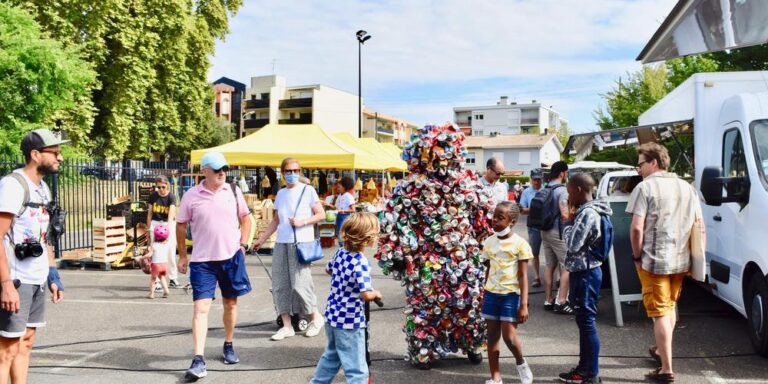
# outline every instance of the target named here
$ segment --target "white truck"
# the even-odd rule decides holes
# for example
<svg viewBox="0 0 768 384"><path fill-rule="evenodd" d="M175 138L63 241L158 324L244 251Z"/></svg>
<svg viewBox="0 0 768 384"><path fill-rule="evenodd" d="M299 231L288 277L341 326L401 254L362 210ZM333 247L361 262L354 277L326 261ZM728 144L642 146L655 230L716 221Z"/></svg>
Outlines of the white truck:
<svg viewBox="0 0 768 384"><path fill-rule="evenodd" d="M768 357L768 71L749 72L701 73L692 76L639 117L639 126L649 126L683 120L693 120L694 173L693 179L705 202L702 206L707 230L707 281L713 293L746 317L751 341L757 353Z"/></svg>

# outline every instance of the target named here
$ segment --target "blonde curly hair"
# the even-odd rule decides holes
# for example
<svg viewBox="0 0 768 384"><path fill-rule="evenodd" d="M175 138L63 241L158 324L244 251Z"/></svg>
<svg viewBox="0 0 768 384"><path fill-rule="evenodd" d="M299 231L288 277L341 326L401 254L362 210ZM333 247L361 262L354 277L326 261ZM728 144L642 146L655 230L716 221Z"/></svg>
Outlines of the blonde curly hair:
<svg viewBox="0 0 768 384"><path fill-rule="evenodd" d="M362 212L352 214L343 224L341 228L341 236L345 249L351 252L361 252L366 247L374 245L378 238L380 229L379 220L373 213Z"/></svg>

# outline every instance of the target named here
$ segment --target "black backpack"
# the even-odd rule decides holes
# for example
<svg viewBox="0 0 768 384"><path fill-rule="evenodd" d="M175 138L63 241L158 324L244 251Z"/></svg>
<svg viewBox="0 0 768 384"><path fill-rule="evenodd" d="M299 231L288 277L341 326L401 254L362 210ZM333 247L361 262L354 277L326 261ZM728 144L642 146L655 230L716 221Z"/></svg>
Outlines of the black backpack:
<svg viewBox="0 0 768 384"><path fill-rule="evenodd" d="M560 188L565 188L564 184L556 184L558 185L548 186L539 190L531 201L529 211L527 226L541 230L548 230L553 228L560 214L559 202L555 200L555 189Z"/></svg>

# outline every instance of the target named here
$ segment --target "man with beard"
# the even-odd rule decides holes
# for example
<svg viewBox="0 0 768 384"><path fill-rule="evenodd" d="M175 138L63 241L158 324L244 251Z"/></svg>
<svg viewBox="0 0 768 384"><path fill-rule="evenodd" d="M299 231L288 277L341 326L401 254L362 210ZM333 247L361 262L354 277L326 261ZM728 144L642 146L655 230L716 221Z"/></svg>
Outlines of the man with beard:
<svg viewBox="0 0 768 384"><path fill-rule="evenodd" d="M59 140L49 129L39 129L26 134L21 143L21 150L25 158L25 166L0 180L0 236L3 240L3 245L0 249L0 384L27 382L30 356L37 328L45 326L45 285L52 292L52 303L58 303L64 296L64 288L54 263L52 247L48 243L46 236L50 219L47 205L51 200L51 192L43 180L44 176L57 173L63 160L60 145L69 141Z"/></svg>

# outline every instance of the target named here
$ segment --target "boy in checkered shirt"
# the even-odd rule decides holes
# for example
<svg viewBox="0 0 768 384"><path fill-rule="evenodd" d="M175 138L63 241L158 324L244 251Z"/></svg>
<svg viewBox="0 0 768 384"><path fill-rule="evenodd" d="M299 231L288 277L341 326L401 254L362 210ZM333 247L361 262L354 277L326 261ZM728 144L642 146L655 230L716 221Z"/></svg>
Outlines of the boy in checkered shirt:
<svg viewBox="0 0 768 384"><path fill-rule="evenodd" d="M344 247L339 249L326 266L326 272L331 274L331 288L325 313L326 323L325 331L328 341L326 349L318 364L311 384L330 384L340 368L343 368L347 382L351 384L360 384L367 383L369 374L365 356L365 329L364 301L372 301L383 296L380 292L372 288L368 259L362 254L363 248L373 246L379 235L379 222L375 215L368 213L354 213L342 225L341 231Z"/></svg>

